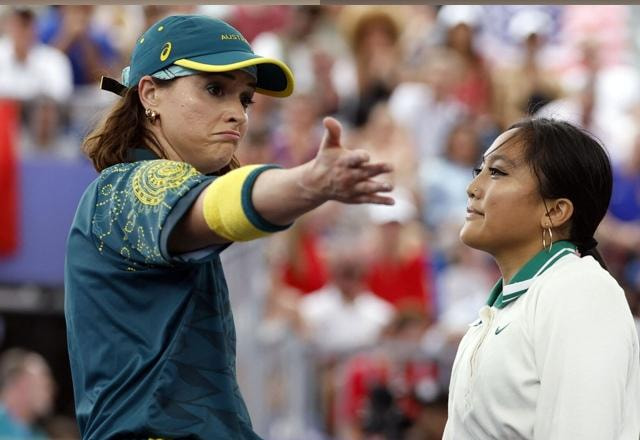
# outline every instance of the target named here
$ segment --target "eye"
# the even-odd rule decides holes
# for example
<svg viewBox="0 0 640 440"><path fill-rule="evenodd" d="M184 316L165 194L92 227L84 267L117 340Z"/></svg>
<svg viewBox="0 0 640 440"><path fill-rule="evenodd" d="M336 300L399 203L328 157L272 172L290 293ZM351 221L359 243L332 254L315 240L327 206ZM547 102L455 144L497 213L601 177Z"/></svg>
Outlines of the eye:
<svg viewBox="0 0 640 440"><path fill-rule="evenodd" d="M496 168L489 167L489 171L492 177L493 176L504 176L507 174L502 171Z"/></svg>
<svg viewBox="0 0 640 440"><path fill-rule="evenodd" d="M494 177L497 176L506 176L507 174L497 168L491 167L488 168L489 174ZM474 168L472 172L474 178L476 177L482 172L483 168L477 167L479 168Z"/></svg>
<svg viewBox="0 0 640 440"><path fill-rule="evenodd" d="M256 102L252 99L254 95L250 94L245 94L247 95L242 95L240 99L243 106L246 109L251 105L255 103Z"/></svg>
<svg viewBox="0 0 640 440"><path fill-rule="evenodd" d="M210 84L208 85L207 86L207 90L211 95L216 96L218 97L223 95L223 87L218 84Z"/></svg>

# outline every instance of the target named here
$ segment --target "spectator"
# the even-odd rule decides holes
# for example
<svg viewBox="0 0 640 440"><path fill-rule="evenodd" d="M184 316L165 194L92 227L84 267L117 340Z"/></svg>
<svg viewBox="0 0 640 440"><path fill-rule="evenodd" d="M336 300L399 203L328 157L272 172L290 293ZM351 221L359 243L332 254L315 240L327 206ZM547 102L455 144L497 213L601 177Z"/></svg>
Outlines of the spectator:
<svg viewBox="0 0 640 440"><path fill-rule="evenodd" d="M102 75L115 75L115 69L122 64L118 54L108 33L91 25L94 5L61 5L50 7L40 23L40 37L43 42L55 47L67 55L72 65L74 86L80 86L98 82Z"/></svg>
<svg viewBox="0 0 640 440"><path fill-rule="evenodd" d="M285 257L279 263L280 279L285 285L296 289L303 294L309 293L319 290L327 283L328 277L326 263L320 249L320 239L317 226L312 215L303 216L289 231L281 235L286 247Z"/></svg>
<svg viewBox="0 0 640 440"><path fill-rule="evenodd" d="M318 106L312 95L305 94L294 94L283 106L281 123L273 137L273 145L275 152L275 158L279 164L287 166L297 166L314 157L319 147L323 132L319 119Z"/></svg>
<svg viewBox="0 0 640 440"><path fill-rule="evenodd" d="M420 68L419 80L402 82L394 89L389 99L389 107L394 120L408 131L410 137L417 149L416 155L423 161L428 160L444 151L447 139L452 129L467 113L467 109L457 99L454 93L461 76L462 68L459 57L449 51L440 49L434 51L426 58Z"/></svg>
<svg viewBox="0 0 640 440"><path fill-rule="evenodd" d="M373 160L383 160L393 165L393 172L386 176L394 185L405 187L414 192L418 189L417 178L418 160L416 156L416 148L406 129L393 119L387 102L379 102L372 109L367 122L355 137L354 143L369 152Z"/></svg>
<svg viewBox="0 0 640 440"><path fill-rule="evenodd" d="M25 7L12 7L9 12L5 25L5 35L0 38L0 96L27 102L44 96L59 104L67 103L72 91L72 76L70 64L64 54L56 49L37 42L35 23L36 18L33 10Z"/></svg>
<svg viewBox="0 0 640 440"><path fill-rule="evenodd" d="M637 133L632 154L626 162L613 164L613 190L608 212L599 229L599 235L603 240L604 249L612 272L620 279L623 277L629 263L640 257L640 200L638 196L640 192L640 134Z"/></svg>
<svg viewBox="0 0 640 440"><path fill-rule="evenodd" d="M76 139L68 133L66 112L61 111L61 107L54 101L48 98L43 98L24 104L24 112L26 119L23 123L20 144L22 158L42 157L54 157L60 159L77 159L80 155L80 149Z"/></svg>
<svg viewBox="0 0 640 440"><path fill-rule="evenodd" d="M409 310L402 310L397 313L394 318L385 329L376 348L357 354L346 361L336 379L338 391L336 398L336 413L340 438L346 440L355 440L377 435L383 435L385 439L405 439L412 434L412 438L431 439L424 428L410 428L421 415L423 404L434 400L440 392L436 384L437 366L420 352L419 342L428 324L423 314ZM441 419L439 429L441 433L444 424ZM425 425L435 425L432 420Z"/></svg>
<svg viewBox="0 0 640 440"><path fill-rule="evenodd" d="M599 35L588 35L578 42L576 50L580 55L579 64L564 74L562 78L564 89L568 92L566 97L553 101L541 109L535 116L562 118L584 127L606 144L613 163L621 163L631 159L635 133L637 129L638 117L634 113L640 101L640 83L636 67L623 63L613 65L605 63L607 48Z"/></svg>
<svg viewBox="0 0 640 440"><path fill-rule="evenodd" d="M64 118L73 88L71 65L65 55L57 49L37 42L36 33L36 17L33 10L25 7L13 7L9 12L6 23L6 36L0 38L0 97L18 100L21 105L21 134L19 138L20 155L24 157L47 152L68 157L76 156L79 149L73 142L64 142L63 137L65 127Z"/></svg>
<svg viewBox="0 0 640 440"><path fill-rule="evenodd" d="M423 237L419 228L414 228L418 213L410 192L398 186L393 192L396 204L379 209L369 207L370 216L375 226L373 243L367 279L367 284L374 294L395 306L397 310L403 309L412 310L430 319L432 317L433 307L431 295L431 280L428 257Z"/></svg>
<svg viewBox="0 0 640 440"><path fill-rule="evenodd" d="M489 71L482 56L477 49L476 40L479 24L481 6L475 5L447 5L442 7L438 15L438 19L445 27L444 46L460 56L462 64L461 81L455 88L454 94L470 111L474 116L484 116L490 114L491 92L491 83Z"/></svg>
<svg viewBox="0 0 640 440"><path fill-rule="evenodd" d="M350 44L355 61L357 81L357 96L353 96L350 102L345 103L346 110L352 123L356 126L361 126L367 121L369 113L376 103L389 97L398 82L399 68L402 57L402 48L399 43L400 33L401 28L398 15L399 10L386 7L356 6L348 6L343 10L342 19L345 33Z"/></svg>
<svg viewBox="0 0 640 440"><path fill-rule="evenodd" d="M254 5L250 6L244 5L235 5L227 18L230 24L240 31L250 43L261 33L284 27L289 28L296 26L299 23L290 23L291 19L291 8L283 5L266 5L260 6Z"/></svg>
<svg viewBox="0 0 640 440"><path fill-rule="evenodd" d="M0 360L0 438L44 440L46 437L35 425L40 418L48 414L52 408L55 389L52 375L46 360L39 354L21 349L16 348L5 351Z"/></svg>
<svg viewBox="0 0 640 440"><path fill-rule="evenodd" d="M383 328L393 316L393 307L387 302L379 298L367 289L365 283L366 267L365 250L362 245L351 245L343 241L340 245L336 244L329 254L330 283L322 289L302 298L300 304L300 313L307 328L309 339L322 355L329 357L337 357L374 344Z"/></svg>
<svg viewBox="0 0 640 440"><path fill-rule="evenodd" d="M448 138L443 155L435 157L428 161L423 161L420 165L420 191L422 198L422 217L426 226L433 234L435 248L446 250L451 243L457 243L459 230L462 224L461 215L465 212L467 204L466 188L471 178L474 166L478 164L481 150L479 135L472 120L466 119L459 122L452 130Z"/></svg>
<svg viewBox="0 0 640 440"><path fill-rule="evenodd" d="M342 95L353 91L355 80L351 60L346 43L340 34L335 29L335 21L328 18L325 9L318 6L302 5L291 8L288 26L281 26L273 30L260 33L256 38L253 44L257 51L288 62L294 71L303 73L297 78L296 90L304 94L313 94L313 101L317 103L319 111L323 116L337 112Z"/></svg>
<svg viewBox="0 0 640 440"><path fill-rule="evenodd" d="M523 9L510 18L509 31L514 38L522 44L522 60L514 67L501 68L494 73L494 84L493 109L494 117L501 130L505 129L527 115L532 115L543 106L562 95L563 91L557 74L541 65L539 58L539 54L546 41L547 34L550 30L551 19L543 10Z"/></svg>

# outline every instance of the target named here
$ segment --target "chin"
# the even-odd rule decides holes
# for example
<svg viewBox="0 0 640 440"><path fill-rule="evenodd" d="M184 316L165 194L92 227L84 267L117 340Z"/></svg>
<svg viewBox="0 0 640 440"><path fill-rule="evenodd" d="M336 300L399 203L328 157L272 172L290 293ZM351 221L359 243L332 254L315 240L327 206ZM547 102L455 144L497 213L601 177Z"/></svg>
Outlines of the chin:
<svg viewBox="0 0 640 440"><path fill-rule="evenodd" d="M484 250L484 247L479 239L476 234L469 230L468 224L464 224L459 234L459 239L460 237L461 242L470 247L479 250Z"/></svg>
<svg viewBox="0 0 640 440"><path fill-rule="evenodd" d="M231 162L232 156L230 156L224 159L219 158L203 163L197 167L198 171L204 174L209 174L214 173L219 171L225 167Z"/></svg>

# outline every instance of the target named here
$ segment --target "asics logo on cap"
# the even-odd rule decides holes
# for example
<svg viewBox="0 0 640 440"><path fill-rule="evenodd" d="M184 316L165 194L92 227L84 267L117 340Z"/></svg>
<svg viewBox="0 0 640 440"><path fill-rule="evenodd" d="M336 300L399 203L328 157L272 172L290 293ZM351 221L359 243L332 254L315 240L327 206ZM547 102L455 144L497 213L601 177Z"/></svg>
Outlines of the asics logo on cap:
<svg viewBox="0 0 640 440"><path fill-rule="evenodd" d="M171 42L166 42L163 47L160 55L160 59L161 61L165 61L169 56L171 51L172 46Z"/></svg>

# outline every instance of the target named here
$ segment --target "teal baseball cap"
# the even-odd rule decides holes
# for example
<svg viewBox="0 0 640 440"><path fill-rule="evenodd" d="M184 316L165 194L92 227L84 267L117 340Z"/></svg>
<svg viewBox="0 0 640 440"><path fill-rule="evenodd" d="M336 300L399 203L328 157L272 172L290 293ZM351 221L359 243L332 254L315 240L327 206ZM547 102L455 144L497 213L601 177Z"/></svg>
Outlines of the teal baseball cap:
<svg viewBox="0 0 640 440"><path fill-rule="evenodd" d="M172 66L180 66L181 76L191 71L195 73L208 72L224 72L234 70L246 70L256 77L256 92L275 97L287 97L294 91L294 77L288 66L281 61L255 54L242 34L224 21L200 15L178 15L164 18L153 25L138 39L132 53L130 64L123 70L122 83L107 77L102 77L101 88L120 95L128 88L136 85L143 76L165 71Z"/></svg>

